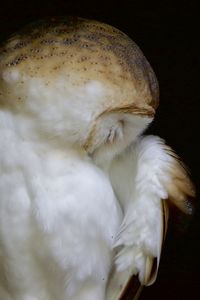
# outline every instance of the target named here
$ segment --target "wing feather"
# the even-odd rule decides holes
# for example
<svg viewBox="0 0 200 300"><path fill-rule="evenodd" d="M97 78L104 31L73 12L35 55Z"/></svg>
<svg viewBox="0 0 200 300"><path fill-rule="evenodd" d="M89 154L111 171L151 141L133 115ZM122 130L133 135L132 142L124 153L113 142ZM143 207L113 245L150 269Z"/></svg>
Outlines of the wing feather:
<svg viewBox="0 0 200 300"><path fill-rule="evenodd" d="M115 245L118 252L116 256L116 264L113 268L110 278L107 291L107 300L137 299L138 295L143 285L151 285L156 280L162 248L167 232L169 213L169 203L173 204L185 213L192 213L192 206L190 201L195 195L195 190L186 168L179 158L169 146L165 145L163 140L155 136L146 136L141 138L121 156L116 158L111 167L110 172L110 176L113 187L124 212L124 218L116 239ZM132 298L130 298L130 293L126 293L132 289ZM140 284L136 284L139 278ZM135 283L133 291L133 280Z"/></svg>

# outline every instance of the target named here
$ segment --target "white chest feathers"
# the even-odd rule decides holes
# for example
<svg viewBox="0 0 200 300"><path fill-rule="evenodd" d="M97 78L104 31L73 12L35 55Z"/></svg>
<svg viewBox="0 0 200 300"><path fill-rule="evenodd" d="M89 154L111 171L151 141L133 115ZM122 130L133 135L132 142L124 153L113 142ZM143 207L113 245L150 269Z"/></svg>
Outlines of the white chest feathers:
<svg viewBox="0 0 200 300"><path fill-rule="evenodd" d="M113 255L113 246L115 237L122 220L121 211L107 176L87 159L82 160L76 156L57 151L53 152L46 148L43 153L32 144L17 143L4 152L2 147L0 192L1 196L0 207L0 234L2 242L0 254L3 258L4 263L0 262L0 272L9 277L8 290L14 293L15 298L10 298L9 294L0 299L34 300L75 299L97 299L95 295L88 296L87 285L91 285L91 278L94 286L100 283L104 287L106 283ZM6 141L1 143L1 147L5 146ZM2 278L5 283L7 278ZM101 291L105 290L98 286ZM80 288L84 285L84 290ZM10 165L12 159L12 168ZM100 299L104 296L100 295Z"/></svg>

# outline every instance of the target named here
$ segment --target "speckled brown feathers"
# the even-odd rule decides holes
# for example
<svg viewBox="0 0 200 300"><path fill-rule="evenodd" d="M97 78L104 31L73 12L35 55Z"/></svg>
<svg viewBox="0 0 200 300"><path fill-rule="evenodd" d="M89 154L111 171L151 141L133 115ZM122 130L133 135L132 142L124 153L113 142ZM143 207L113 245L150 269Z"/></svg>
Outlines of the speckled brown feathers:
<svg viewBox="0 0 200 300"><path fill-rule="evenodd" d="M6 83L6 89L1 88L2 97L0 98L4 99L4 95L9 92L9 83L7 79L13 72L17 71L20 75L14 80L19 81L19 85L23 88L23 74L32 78L44 78L47 85L52 83L56 76L60 75L68 81L73 82L74 86L79 86L86 83L92 79L101 81L106 86L112 88L113 94L108 96L109 100L105 98L105 105L104 110L117 109L123 109L123 107L132 107L136 108L135 113L140 112L141 109L145 109L145 115L153 116L158 105L159 94L157 81L153 72L149 64L136 44L130 38L120 31L108 25L94 21L77 18L69 17L67 18L51 19L27 26L24 30L12 36L0 49L0 67L1 71L0 84L2 86Z"/></svg>

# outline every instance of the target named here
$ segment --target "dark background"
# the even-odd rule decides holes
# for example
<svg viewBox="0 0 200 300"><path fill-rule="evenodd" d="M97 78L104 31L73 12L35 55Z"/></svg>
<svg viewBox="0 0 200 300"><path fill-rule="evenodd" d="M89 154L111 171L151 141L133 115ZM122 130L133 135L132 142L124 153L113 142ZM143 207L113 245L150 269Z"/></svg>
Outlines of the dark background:
<svg viewBox="0 0 200 300"><path fill-rule="evenodd" d="M166 140L168 144L172 146L189 168L198 192L200 179L200 151L199 147L200 129L200 78L199 74L200 62L199 57L200 47L199 43L200 37L200 30L198 30L198 12L197 5L192 1L139 1L129 1L123 0L119 2L115 1L75 1L57 0L40 1L36 0L20 1L5 0L0 5L0 38L4 39L11 33L30 21L46 16L67 15L76 15L106 22L120 29L129 35L140 47L151 64L157 76L160 86L160 105L153 125L149 128L148 132L159 135ZM170 223L168 234L164 247L157 281L153 286L145 289L140 300L158 300L200 299L199 293L200 277L200 217L198 199L195 204L196 208L193 218L187 218L178 214Z"/></svg>

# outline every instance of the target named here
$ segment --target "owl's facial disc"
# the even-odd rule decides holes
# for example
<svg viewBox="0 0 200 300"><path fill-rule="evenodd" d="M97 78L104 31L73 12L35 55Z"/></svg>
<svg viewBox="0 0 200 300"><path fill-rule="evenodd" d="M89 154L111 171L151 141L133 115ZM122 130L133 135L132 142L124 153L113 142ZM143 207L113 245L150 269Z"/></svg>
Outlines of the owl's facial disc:
<svg viewBox="0 0 200 300"><path fill-rule="evenodd" d="M134 114L128 113L121 113L115 112L113 113L109 113L101 116L94 126L90 134L89 138L87 142L87 150L91 157L99 164L110 161L117 155L124 151L130 144L134 142L137 137L142 133L151 122L154 119L149 117L143 116L138 116Z"/></svg>

